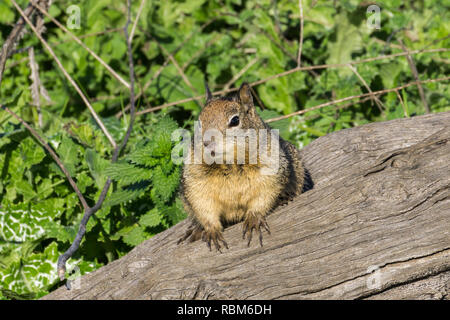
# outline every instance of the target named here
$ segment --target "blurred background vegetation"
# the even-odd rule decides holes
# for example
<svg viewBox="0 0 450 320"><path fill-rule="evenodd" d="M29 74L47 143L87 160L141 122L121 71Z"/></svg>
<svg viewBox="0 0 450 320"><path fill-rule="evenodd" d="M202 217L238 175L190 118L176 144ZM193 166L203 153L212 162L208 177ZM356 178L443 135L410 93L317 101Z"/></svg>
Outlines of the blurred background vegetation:
<svg viewBox="0 0 450 320"><path fill-rule="evenodd" d="M57 152L90 204L94 204L108 176L115 181L101 210L89 221L86 235L79 250L68 264L71 278L89 272L124 255L141 242L177 223L186 217L176 193L181 169L170 160L172 148L171 133L178 128L191 128L204 102L203 98L182 103L176 101L204 95L205 78L213 91L232 89L243 83L259 81L297 67L300 30L299 3L295 0L163 0L143 1L133 0L133 19L141 12L132 44L136 75L137 111L151 111L137 116L131 138L119 161L110 165L112 148L82 101L38 39L29 28L17 45L17 52L8 60L0 90L0 102L18 114L35 128ZM0 299L38 298L60 285L56 272L56 261L74 239L84 210L76 195L60 170L36 139L7 112L0 110ZM303 0L303 40L301 67L329 64L339 64L403 52L409 50L449 48L450 6L449 1L376 1L381 10L380 30L367 27L369 1L323 1ZM400 86L415 81L414 73L405 55L352 65L353 69L345 66L299 71L271 79L253 87L266 109L261 114L266 119L288 114L334 100ZM378 102L368 98L337 103L272 123L284 137L300 147L327 133L368 123L424 114L426 110L417 85L378 96ZM43 35L87 97L117 142L123 139L130 119L128 114L129 90L66 33L45 17L46 29ZM80 10L80 28L70 30L127 81L129 69L123 28L126 22L126 1L87 0L76 3ZM448 76L449 53L440 51L411 55L419 80L440 79ZM447 81L423 83L424 98L431 112L449 111L449 86ZM4 42L20 15L9 0L1 0L0 5L0 43ZM33 102L29 47L33 47L43 89L40 98L42 120ZM65 25L71 17L66 8L75 3L67 0L52 3L48 13ZM22 0L17 3L24 9L28 1Z"/></svg>

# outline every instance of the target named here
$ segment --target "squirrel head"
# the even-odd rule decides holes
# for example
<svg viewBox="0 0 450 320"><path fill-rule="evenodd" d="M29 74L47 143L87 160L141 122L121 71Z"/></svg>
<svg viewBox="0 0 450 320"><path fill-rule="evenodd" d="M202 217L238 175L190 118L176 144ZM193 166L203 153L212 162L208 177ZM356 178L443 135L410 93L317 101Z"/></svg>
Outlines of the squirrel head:
<svg viewBox="0 0 450 320"><path fill-rule="evenodd" d="M236 93L230 96L215 98L213 98L207 84L205 82L206 92L206 103L199 116L199 119L203 132L210 129L218 130L224 134L226 130L235 128L244 129L252 129L264 128L262 121L257 114L254 104L249 84L244 82Z"/></svg>
<svg viewBox="0 0 450 320"><path fill-rule="evenodd" d="M250 87L248 83L243 83L237 92L230 96L213 98L211 93L206 83L206 103L199 116L199 122L203 144L201 145L216 158L224 160L223 156L237 160L237 155L236 151L238 147L245 147L250 141L248 136L245 140L235 141L235 137L244 137L252 131L256 134L261 129L265 129L264 123L257 113L254 105ZM248 157L248 147L246 153L240 155L240 157ZM256 146L257 142L251 142Z"/></svg>

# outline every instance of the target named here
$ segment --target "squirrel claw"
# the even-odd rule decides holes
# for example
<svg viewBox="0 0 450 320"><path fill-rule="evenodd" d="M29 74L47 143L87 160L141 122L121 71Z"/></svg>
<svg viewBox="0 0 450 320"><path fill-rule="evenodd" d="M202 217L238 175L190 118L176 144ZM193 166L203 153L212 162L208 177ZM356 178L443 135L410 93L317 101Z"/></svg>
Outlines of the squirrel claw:
<svg viewBox="0 0 450 320"><path fill-rule="evenodd" d="M187 230L184 236L183 236L177 241L177 245L178 245L188 239L189 242L193 242L201 238L202 237L203 229L201 226L193 223Z"/></svg>
<svg viewBox="0 0 450 320"><path fill-rule="evenodd" d="M215 247L217 251L222 252L220 242L221 242L226 249L229 249L227 243L223 237L222 233L220 231L218 232L209 232L203 231L202 236L202 240L206 242L207 245L211 252L211 241L213 242Z"/></svg>
<svg viewBox="0 0 450 320"><path fill-rule="evenodd" d="M259 241L262 248L263 244L263 239L262 228L263 228L267 231L270 236L270 231L269 226L264 216L256 216L252 215L245 219L243 226L243 238L244 240L248 231L248 238L247 236L248 241L247 246L251 246L250 245L252 238L253 230L257 231L259 234Z"/></svg>
<svg viewBox="0 0 450 320"><path fill-rule="evenodd" d="M193 242L197 240L201 239L206 242L207 245L211 252L211 242L213 242L215 247L216 247L217 251L222 252L220 242L221 242L223 246L227 249L229 249L228 245L220 231L215 231L209 232L205 231L201 225L194 224L186 231L185 235L178 240L177 244L183 243L187 238L189 242Z"/></svg>

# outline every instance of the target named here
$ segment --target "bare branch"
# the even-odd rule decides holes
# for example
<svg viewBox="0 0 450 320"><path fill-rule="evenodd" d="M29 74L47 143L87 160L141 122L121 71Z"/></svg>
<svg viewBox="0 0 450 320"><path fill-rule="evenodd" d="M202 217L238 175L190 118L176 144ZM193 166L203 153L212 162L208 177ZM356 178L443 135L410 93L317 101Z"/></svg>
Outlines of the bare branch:
<svg viewBox="0 0 450 320"><path fill-rule="evenodd" d="M255 64L260 60L258 59L260 58L256 57L249 62L237 73L235 75L230 81L226 83L223 89L224 90L228 90L231 85L232 85L246 72Z"/></svg>
<svg viewBox="0 0 450 320"><path fill-rule="evenodd" d="M1 108L8 112L10 114L29 130L29 131L42 145L49 153L62 171L68 180L70 184L76 193L84 209L88 209L89 207L84 197L80 191L76 184L60 159L56 153L34 129L26 122L19 116L7 107L2 105Z"/></svg>
<svg viewBox="0 0 450 320"><path fill-rule="evenodd" d="M169 56L158 70L151 78L151 79L144 84L143 89L143 90L147 90L148 88L153 82L156 78L158 78L164 69L169 63L171 61ZM171 54L172 56L176 54L197 32L198 31L193 31L190 35L183 40L180 44ZM214 21L217 19L214 17L205 23L200 27L200 31L207 27L209 25ZM143 91L142 91L138 94L137 94L135 98L137 99L141 97L143 93ZM120 118L122 115L122 111L121 111L116 114L116 118ZM130 104L128 104L124 109L125 112L129 110L130 108ZM192 99L188 101L191 101L195 99L191 98L189 98Z"/></svg>
<svg viewBox="0 0 450 320"><path fill-rule="evenodd" d="M351 71L356 75L363 84L370 94L372 91L366 81L362 77L359 73L356 68L349 64L348 66ZM375 101L381 113L382 111L383 113L383 109L386 109L382 102L374 95L371 96L372 101Z"/></svg>
<svg viewBox="0 0 450 320"><path fill-rule="evenodd" d="M126 81L118 74L102 59L93 51L88 47L75 35L63 25L49 14L44 8L42 8L38 5L34 5L37 9L47 17L54 23L62 30L66 33L74 40L86 50L103 66L111 73L111 75L119 81L129 89L130 89L130 84Z"/></svg>
<svg viewBox="0 0 450 320"><path fill-rule="evenodd" d="M139 7L138 12L135 19L130 35L130 39L133 39L135 31L137 25L141 14L145 3L145 0L142 0Z"/></svg>
<svg viewBox="0 0 450 320"><path fill-rule="evenodd" d="M408 117L408 114L406 106L401 96L398 91L399 90L395 90L397 96L399 100L400 101L404 112L404 116L407 117Z"/></svg>
<svg viewBox="0 0 450 320"><path fill-rule="evenodd" d="M253 88L253 87L250 86L250 89L253 95L257 101L261 109L265 110L266 109L267 109L263 102L262 101L259 97L259 96Z"/></svg>
<svg viewBox="0 0 450 320"><path fill-rule="evenodd" d="M108 178L96 203L93 207L86 209L76 236L74 241L66 252L59 257L57 265L58 273L60 280L63 281L65 277L66 265L67 261L78 249L86 231L86 226L90 217L98 211L102 206L112 182L110 178ZM124 29L125 37L127 44L128 58L129 62L130 88L130 102L131 108L129 125L124 139L121 144L115 147L111 162L116 162L121 151L126 145L131 134L135 117L135 99L134 84L135 80L134 65L132 54L132 39L129 35L128 30L129 25L131 22L131 0L127 0L128 14L127 21ZM67 288L70 289L70 283L68 280L66 283Z"/></svg>
<svg viewBox="0 0 450 320"><path fill-rule="evenodd" d="M297 58L297 67L300 67L301 63L301 58L303 43L303 11L302 0L299 0L298 4L299 8L300 18L299 16L300 22L300 27L299 46Z"/></svg>
<svg viewBox="0 0 450 320"><path fill-rule="evenodd" d="M259 80L249 84L251 86L253 86L261 84L277 78L285 76L299 71L303 71L319 69L335 68L344 67L348 67L349 64L354 65L380 60L384 60L407 55L407 53L403 52L389 55L385 55L371 58L364 59L356 61L352 61L347 63L337 64L319 65L313 66L297 67L292 69L269 77L264 79ZM151 112L163 109L164 108L192 101L193 100L199 100L204 98L204 95L199 95L199 96L184 99L173 102L163 104L159 106L156 106L150 109L145 109L135 114L140 115ZM420 50L410 51L409 54L431 53L440 52L446 52L450 51L450 49L446 48L440 48L436 49ZM238 89L236 88L232 88L227 90L222 90L212 93L214 97L214 95L220 95L235 91Z"/></svg>
<svg viewBox="0 0 450 320"><path fill-rule="evenodd" d="M38 122L40 128L41 126L42 129L43 124L42 119L40 99L40 94L41 82L39 76L39 68L35 60L34 52L34 48L30 47L28 51L29 57L29 63L31 71L30 76L31 82L31 90L33 102L34 106L36 106L38 115Z"/></svg>
<svg viewBox="0 0 450 320"><path fill-rule="evenodd" d="M412 72L415 79L418 84L418 90L423 104L425 109L426 113L430 113L430 109L427 102L425 98L425 95L422 87L419 81L419 77L417 69L413 60L411 56L410 55L408 50L400 38L399 40L398 40L403 49L407 54L406 56L407 60Z"/></svg>
<svg viewBox="0 0 450 320"><path fill-rule="evenodd" d="M15 1L16 0L11 0L11 1L24 19L39 39L49 52L65 76L78 93L86 105L99 126L106 136L114 148L116 147L116 143L111 135L108 131L90 103L79 87L65 69L60 61L57 57L52 49L48 44L42 37L38 32L29 19Z"/></svg>
<svg viewBox="0 0 450 320"><path fill-rule="evenodd" d="M300 110L290 114L269 119L264 121L268 122L272 122L285 119L293 116L302 114L325 107L331 105L349 100L361 98L373 95L378 95L396 91L412 86L416 85L419 83L416 81L394 88L371 92L365 94L357 95L352 96L317 105L308 109ZM422 81L418 81L422 84L435 82L446 81L450 79L450 76L441 78L434 79L430 79Z"/></svg>
<svg viewBox="0 0 450 320"><path fill-rule="evenodd" d="M186 84L194 93L198 95L199 94L197 90L195 89L190 81L174 57L174 55L170 53L160 44L158 40L153 37L149 33L144 31L141 28L141 31L146 33L146 34L150 39L154 40L157 45L163 53L163 54L167 56L170 61L171 61Z"/></svg>
<svg viewBox="0 0 450 320"><path fill-rule="evenodd" d="M95 37L100 35L104 35L110 33L116 32L118 31L122 31L122 28L111 28L113 29L109 29L102 31L96 32L78 36L78 39L82 39L91 37ZM74 38L60 41L54 41L50 42L51 45L56 46L69 42Z"/></svg>
<svg viewBox="0 0 450 320"><path fill-rule="evenodd" d="M19 39L22 33L23 28L25 25L25 21L21 16L17 22L4 43L1 49L0 56L0 85L2 80L6 62L11 53L12 53L16 43ZM23 12L25 16L31 18L35 12L34 7L30 3L27 8Z"/></svg>
<svg viewBox="0 0 450 320"><path fill-rule="evenodd" d="M202 47L196 53L192 55L188 61L182 66L182 70L185 71L185 70L192 62L193 61L203 54L210 46L220 38L221 38L221 34L217 34L213 37Z"/></svg>

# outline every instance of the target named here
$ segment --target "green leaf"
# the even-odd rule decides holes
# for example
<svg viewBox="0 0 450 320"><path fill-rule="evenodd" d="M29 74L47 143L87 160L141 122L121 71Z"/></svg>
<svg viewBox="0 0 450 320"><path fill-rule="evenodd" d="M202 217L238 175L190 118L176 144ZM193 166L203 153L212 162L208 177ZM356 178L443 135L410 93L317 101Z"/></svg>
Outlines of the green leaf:
<svg viewBox="0 0 450 320"><path fill-rule="evenodd" d="M58 151L59 156L64 164L65 167L71 176L74 176L76 172L76 167L79 161L78 154L79 147L69 138L64 136L59 146L57 151Z"/></svg>
<svg viewBox="0 0 450 320"><path fill-rule="evenodd" d="M15 184L14 185L17 193L22 195L23 197L24 202L27 202L33 199L36 195L36 194L29 182L22 180L16 180Z"/></svg>
<svg viewBox="0 0 450 320"><path fill-rule="evenodd" d="M153 208L141 217L139 221L139 224L145 227L154 227L160 224L161 222L160 214L159 214L158 210L159 209Z"/></svg>
<svg viewBox="0 0 450 320"><path fill-rule="evenodd" d="M109 166L109 162L106 160L100 157L100 155L91 149L86 149L85 154L85 159L87 163L90 170L92 176L94 177L97 187L101 188L103 187L105 183L107 178L105 173L105 169Z"/></svg>
<svg viewBox="0 0 450 320"><path fill-rule="evenodd" d="M344 14L340 14L336 19L336 37L335 41L328 42L329 57L327 60L327 64L341 64L350 62L352 60L351 56L353 52L358 51L362 49L362 37L358 28L349 22L348 17ZM348 75L353 72L348 68L340 68L338 72L342 76Z"/></svg>
<svg viewBox="0 0 450 320"><path fill-rule="evenodd" d="M116 191L109 196L105 202L104 206L113 206L121 203L125 203L129 201L134 200L144 194L148 187L148 185L144 185L146 186L142 188L131 188L123 189Z"/></svg>
<svg viewBox="0 0 450 320"><path fill-rule="evenodd" d="M25 167L29 169L31 166L39 163L44 159L45 155L45 153L40 145L33 141L32 137L28 137L21 142L20 147L20 153L24 163Z"/></svg>
<svg viewBox="0 0 450 320"><path fill-rule="evenodd" d="M41 237L46 233L45 227L49 221L62 213L62 210L56 206L52 206L50 202L46 202L29 208L28 204L24 203L15 205L9 204L4 204L0 209L0 238L6 241L15 242L22 242L39 239Z"/></svg>
<svg viewBox="0 0 450 320"><path fill-rule="evenodd" d="M187 217L186 213L184 211L183 206L181 200L177 198L175 202L170 206L168 206L163 209L162 210L162 214L169 218L171 225L173 225L183 220Z"/></svg>
<svg viewBox="0 0 450 320"><path fill-rule="evenodd" d="M145 180L151 179L152 175L152 171L146 168L140 167L124 162L117 162L119 163L114 163L109 166L105 171L105 175L109 176L112 179L119 182L122 185L126 185L139 182Z"/></svg>
<svg viewBox="0 0 450 320"><path fill-rule="evenodd" d="M146 235L142 227L137 225L136 225L132 227L130 231L126 233L123 237L123 241L129 245L134 246L135 246L146 240Z"/></svg>
<svg viewBox="0 0 450 320"><path fill-rule="evenodd" d="M161 200L165 202L169 200L178 186L179 185L180 177L181 172L179 166L169 175L165 175L161 167L156 167L153 172L152 181L153 188L156 194Z"/></svg>

